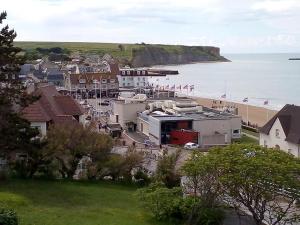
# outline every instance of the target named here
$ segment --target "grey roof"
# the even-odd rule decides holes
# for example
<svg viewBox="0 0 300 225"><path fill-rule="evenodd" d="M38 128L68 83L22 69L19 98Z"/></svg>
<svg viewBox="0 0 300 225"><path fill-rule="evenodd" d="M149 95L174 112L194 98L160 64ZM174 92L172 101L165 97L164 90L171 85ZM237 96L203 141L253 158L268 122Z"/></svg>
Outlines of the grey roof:
<svg viewBox="0 0 300 225"><path fill-rule="evenodd" d="M286 137L286 141L296 144L300 144L300 106L293 105L287 104L270 120L260 129L260 132L268 135L276 120L278 118L284 131Z"/></svg>

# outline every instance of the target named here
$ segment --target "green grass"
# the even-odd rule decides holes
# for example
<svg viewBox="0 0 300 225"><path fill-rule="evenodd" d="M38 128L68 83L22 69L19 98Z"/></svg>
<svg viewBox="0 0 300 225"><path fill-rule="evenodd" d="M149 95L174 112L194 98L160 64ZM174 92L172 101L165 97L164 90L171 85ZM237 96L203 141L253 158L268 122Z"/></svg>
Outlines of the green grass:
<svg viewBox="0 0 300 225"><path fill-rule="evenodd" d="M259 133L257 132L251 131L246 129L242 129L242 132L252 135L256 137L259 137Z"/></svg>
<svg viewBox="0 0 300 225"><path fill-rule="evenodd" d="M168 223L160 223L154 220L152 216L141 207L135 195L135 187L117 184L102 182L86 182L64 181L21 180L11 180L4 183L0 183L0 203L8 207L16 210L20 220L20 225L163 225Z"/></svg>
<svg viewBox="0 0 300 225"><path fill-rule="evenodd" d="M250 137L246 136L247 135L242 135L242 136L239 140L235 140L234 143L238 143L249 144L259 144L259 141Z"/></svg>

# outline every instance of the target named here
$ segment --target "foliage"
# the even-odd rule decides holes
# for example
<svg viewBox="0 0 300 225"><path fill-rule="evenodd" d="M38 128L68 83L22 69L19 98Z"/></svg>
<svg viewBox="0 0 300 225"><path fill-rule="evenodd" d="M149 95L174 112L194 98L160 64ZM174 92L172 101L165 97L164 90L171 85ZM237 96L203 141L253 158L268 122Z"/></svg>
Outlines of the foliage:
<svg viewBox="0 0 300 225"><path fill-rule="evenodd" d="M137 184L139 184L141 186L145 186L150 184L151 182L151 178L146 174L148 173L146 173L140 169L134 174L134 178Z"/></svg>
<svg viewBox="0 0 300 225"><path fill-rule="evenodd" d="M18 151L18 152L30 149L32 146L32 138L36 137L39 132L35 129L31 128L29 122L22 118L19 112L25 106L32 102L36 98L27 95L26 91L21 82L18 78L18 74L20 70L20 66L24 63L25 59L20 53L21 49L14 46L14 40L16 37L16 32L12 30L6 24L0 31L0 108L0 149L7 157L12 153ZM0 25L7 16L6 12L0 13Z"/></svg>
<svg viewBox="0 0 300 225"><path fill-rule="evenodd" d="M18 219L16 213L12 210L4 209L0 209L0 224L3 225L18 225Z"/></svg>
<svg viewBox="0 0 300 225"><path fill-rule="evenodd" d="M47 144L45 148L44 154L45 158L56 159L60 163L61 167L60 172L62 177L66 177L71 178L75 171L78 163L81 158L85 155L89 155L92 159L92 161L97 161L106 160L113 143L112 139L107 135L98 133L94 131L92 126L84 127L78 123L66 123L62 124L58 124L51 126L47 134Z"/></svg>
<svg viewBox="0 0 300 225"><path fill-rule="evenodd" d="M134 174L133 171L135 169L139 170L141 165L144 158L142 154L138 152L134 149L128 149L127 153L124 155L120 155L112 154L110 155L108 160L103 164L99 164L99 170L101 174L102 178L104 176L111 176L113 180L117 180L121 177L125 180L131 182Z"/></svg>
<svg viewBox="0 0 300 225"><path fill-rule="evenodd" d="M218 170L216 169L216 165L203 154L205 153L194 152L189 160L185 164L182 168L183 173L186 175L186 182L183 182L187 193L200 197L202 201L202 206L205 206L211 208L219 204L218 198L222 192L221 186L219 180L220 175Z"/></svg>
<svg viewBox="0 0 300 225"><path fill-rule="evenodd" d="M221 208L217 207L203 207L203 205L199 204L193 208L193 209L187 222L187 225L221 225L225 217L225 213L224 212Z"/></svg>
<svg viewBox="0 0 300 225"><path fill-rule="evenodd" d="M157 181L162 182L169 188L173 187L181 185L180 184L180 176L177 172L175 167L176 165L177 160L180 154L179 150L175 153L170 155L165 155L158 161L156 173L155 177Z"/></svg>
<svg viewBox="0 0 300 225"><path fill-rule="evenodd" d="M299 160L284 152L255 145L235 144L224 148L216 148L212 150L206 155L200 157L206 164L208 174L202 174L203 169L203 165L195 163L195 158L192 158L185 167L186 174L192 181L196 174L206 177L213 172L215 181L213 184L214 190L218 190L221 186L222 196L223 200L228 203L237 210L247 209L251 213L256 224L259 225L266 223L273 225L280 224L285 224L292 221L298 220L296 210L292 203L299 197L296 193L300 191L299 173L300 175L300 165ZM201 182L196 184L201 186Z"/></svg>
<svg viewBox="0 0 300 225"><path fill-rule="evenodd" d="M84 181L54 180L20 179L11 179L7 182L0 183L0 202L5 201L7 207L16 209L21 225L66 225L70 224L75 225L114 225L118 224L123 225L173 225L175 224L164 222L159 222L152 219L151 214L143 209L139 204L138 200L135 196L136 187L133 185L127 185L110 182L96 181Z"/></svg>
<svg viewBox="0 0 300 225"><path fill-rule="evenodd" d="M180 220L184 218L183 212L181 208L183 201L181 188L177 187L171 189L164 187L161 184L155 183L148 187L141 189L139 189L137 193L143 206L153 214L157 220L180 219Z"/></svg>

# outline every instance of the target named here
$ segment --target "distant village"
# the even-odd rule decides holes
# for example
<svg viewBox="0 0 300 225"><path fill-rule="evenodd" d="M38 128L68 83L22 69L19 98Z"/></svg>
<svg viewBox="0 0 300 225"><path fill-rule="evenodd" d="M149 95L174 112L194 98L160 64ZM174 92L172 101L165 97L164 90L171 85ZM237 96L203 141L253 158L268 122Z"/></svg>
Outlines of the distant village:
<svg viewBox="0 0 300 225"><path fill-rule="evenodd" d="M194 85L188 85L184 87L166 86L159 85L159 80L169 75L176 75L179 71L174 71L146 68L131 68L127 66L121 67L116 60L106 53L103 57L96 55L90 55L72 54L70 61L51 61L47 58L36 60L22 66L19 77L21 78L29 93L36 93L42 97L38 101L24 109L24 117L40 130L41 135L45 136L50 125L66 120L75 121L85 124L94 123L99 132L105 132L116 138L123 138L125 145L132 144L146 146L170 146L179 145L189 148L209 149L214 146L225 146L242 138L242 127L245 127L245 123L237 113L235 107L216 107L217 103L208 108L199 104L195 99L185 95L180 95L176 90L184 88L193 91ZM300 134L299 125L300 111L299 107L292 105L287 105L261 129L260 138L254 136L261 145L281 149L296 156L300 157Z"/></svg>

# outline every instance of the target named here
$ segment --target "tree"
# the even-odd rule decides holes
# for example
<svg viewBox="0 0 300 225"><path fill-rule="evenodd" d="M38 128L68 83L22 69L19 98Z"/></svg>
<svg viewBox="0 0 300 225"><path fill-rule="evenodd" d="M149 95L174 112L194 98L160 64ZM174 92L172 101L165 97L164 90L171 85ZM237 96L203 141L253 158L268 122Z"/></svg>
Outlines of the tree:
<svg viewBox="0 0 300 225"><path fill-rule="evenodd" d="M219 180L220 174L216 167L204 154L205 153L194 152L189 160L185 164L182 168L183 173L187 179L184 183L185 189L186 187L186 192L190 192L194 197L200 197L202 205L211 208L217 206L219 203L219 197L222 192L221 187Z"/></svg>
<svg viewBox="0 0 300 225"><path fill-rule="evenodd" d="M84 127L78 123L65 123L61 124L58 124L51 126L47 134L47 142L45 154L50 158L55 159L59 161L61 165L60 173L64 177L72 178L73 176L79 161L83 156L88 155L92 158L93 161L105 160L107 158L112 146L113 142L110 136L103 134L98 133L94 130L92 126Z"/></svg>
<svg viewBox="0 0 300 225"><path fill-rule="evenodd" d="M207 173L212 173L217 174L216 179L221 187L223 200L239 211L246 211L250 213L257 225L261 225L265 223L273 225L286 224L299 220L299 214L292 203L299 197L300 183L299 179L300 169L300 161L291 155L284 152L255 145L236 144L223 148L216 148L212 150L204 157L208 167ZM201 166L198 165L201 172L202 170Z"/></svg>
<svg viewBox="0 0 300 225"><path fill-rule="evenodd" d="M35 99L27 94L25 88L17 77L20 70L20 65L22 65L25 60L21 53L21 49L13 45L13 42L16 37L16 32L9 29L8 24L0 29L0 138L0 151L7 157L11 153L17 151L22 151L26 148L30 148L31 141L37 134L37 130L31 128L29 122L22 118L19 112L21 108L27 105ZM7 15L5 11L0 14L0 25L5 20Z"/></svg>
<svg viewBox="0 0 300 225"><path fill-rule="evenodd" d="M122 44L119 44L118 47L121 52L124 51L125 48L124 47Z"/></svg>
<svg viewBox="0 0 300 225"><path fill-rule="evenodd" d="M158 162L155 177L157 181L162 182L169 188L177 186L181 185L180 184L180 176L177 172L175 167L180 153L178 150L176 153L169 155L164 155Z"/></svg>

